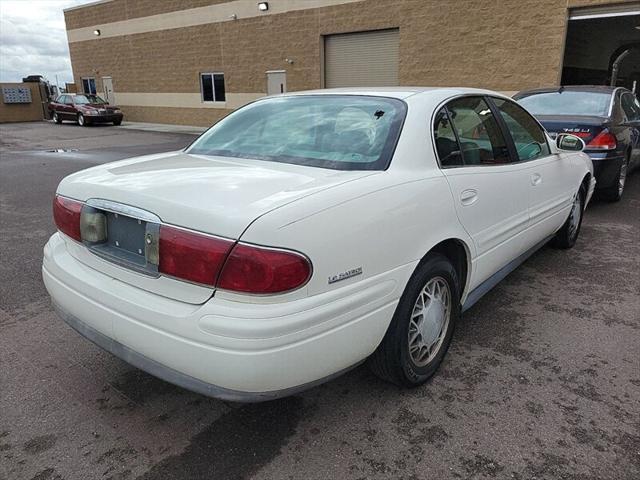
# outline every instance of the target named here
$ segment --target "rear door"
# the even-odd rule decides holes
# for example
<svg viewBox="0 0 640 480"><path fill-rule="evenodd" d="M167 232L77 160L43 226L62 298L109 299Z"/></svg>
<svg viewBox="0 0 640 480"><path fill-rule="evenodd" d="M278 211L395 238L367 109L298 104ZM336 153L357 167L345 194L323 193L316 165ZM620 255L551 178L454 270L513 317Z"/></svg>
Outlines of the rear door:
<svg viewBox="0 0 640 480"><path fill-rule="evenodd" d="M520 255L524 249L520 235L526 229L528 222L528 192L529 178L524 165L512 162L512 152L500 126L486 99L481 96L464 96L452 100L437 114L434 129L435 142L441 166L451 188L458 218L474 242L477 252L476 264L470 286L471 290Z"/></svg>
<svg viewBox="0 0 640 480"><path fill-rule="evenodd" d="M528 177L529 224L526 235L523 235L524 249L529 249L559 229L565 221L577 190L580 180L575 178L574 167L568 156L552 154L544 130L536 120L517 103L503 98L492 97L491 100L502 118L514 145L518 162L522 164Z"/></svg>

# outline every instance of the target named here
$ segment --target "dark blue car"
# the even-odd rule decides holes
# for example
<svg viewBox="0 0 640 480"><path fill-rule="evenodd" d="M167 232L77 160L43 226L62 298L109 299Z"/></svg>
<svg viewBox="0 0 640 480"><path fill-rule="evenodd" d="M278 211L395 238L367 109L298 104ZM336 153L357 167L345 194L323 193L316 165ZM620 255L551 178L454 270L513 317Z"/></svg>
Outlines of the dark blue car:
<svg viewBox="0 0 640 480"><path fill-rule="evenodd" d="M626 88L598 86L576 86L532 90L519 92L514 98L537 117L553 138L557 133L570 133L583 139L586 146L585 151L592 159L597 182L596 186L598 194L603 198L612 201L618 201L622 196L627 176L633 169L640 166L640 103L634 94Z"/></svg>

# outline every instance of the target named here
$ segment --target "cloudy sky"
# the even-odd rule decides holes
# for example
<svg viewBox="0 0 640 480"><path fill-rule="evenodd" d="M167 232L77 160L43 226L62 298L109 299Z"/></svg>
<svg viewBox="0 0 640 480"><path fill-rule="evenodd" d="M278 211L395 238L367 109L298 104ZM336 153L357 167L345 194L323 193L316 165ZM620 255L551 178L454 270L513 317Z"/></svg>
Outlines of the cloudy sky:
<svg viewBox="0 0 640 480"><path fill-rule="evenodd" d="M23 77L32 74L44 75L51 83L55 84L57 74L60 86L73 80L65 28L63 9L85 3L89 3L94 0L0 0L0 82L20 82Z"/></svg>

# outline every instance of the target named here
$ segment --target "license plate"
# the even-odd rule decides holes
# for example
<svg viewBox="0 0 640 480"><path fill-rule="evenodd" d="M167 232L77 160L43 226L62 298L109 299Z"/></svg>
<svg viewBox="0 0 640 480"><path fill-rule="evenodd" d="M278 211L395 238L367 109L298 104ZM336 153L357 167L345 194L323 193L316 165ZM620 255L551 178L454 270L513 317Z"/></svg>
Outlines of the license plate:
<svg viewBox="0 0 640 480"><path fill-rule="evenodd" d="M116 213L106 212L107 222L107 245L112 248L119 251L141 257L144 261L145 243L144 245L146 226L146 222Z"/></svg>

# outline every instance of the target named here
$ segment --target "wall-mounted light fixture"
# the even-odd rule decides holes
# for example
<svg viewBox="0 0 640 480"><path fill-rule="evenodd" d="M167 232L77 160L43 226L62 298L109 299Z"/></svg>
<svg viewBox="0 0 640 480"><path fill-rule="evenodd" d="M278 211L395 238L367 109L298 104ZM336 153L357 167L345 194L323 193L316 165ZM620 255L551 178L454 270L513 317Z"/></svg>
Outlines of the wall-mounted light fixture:
<svg viewBox="0 0 640 480"><path fill-rule="evenodd" d="M284 59L285 63L290 64L290 65L294 63L294 60L289 58L286 58Z"/></svg>
<svg viewBox="0 0 640 480"><path fill-rule="evenodd" d="M231 14L229 17L231 20L237 20L238 17L236 13Z"/></svg>
<svg viewBox="0 0 640 480"><path fill-rule="evenodd" d="M95 36L99 36L101 35L101 31L98 29L97 29L93 31L93 33Z"/></svg>
<svg viewBox="0 0 640 480"><path fill-rule="evenodd" d="M269 3L267 2L259 2L258 5L258 10L262 12L268 11L269 9Z"/></svg>

